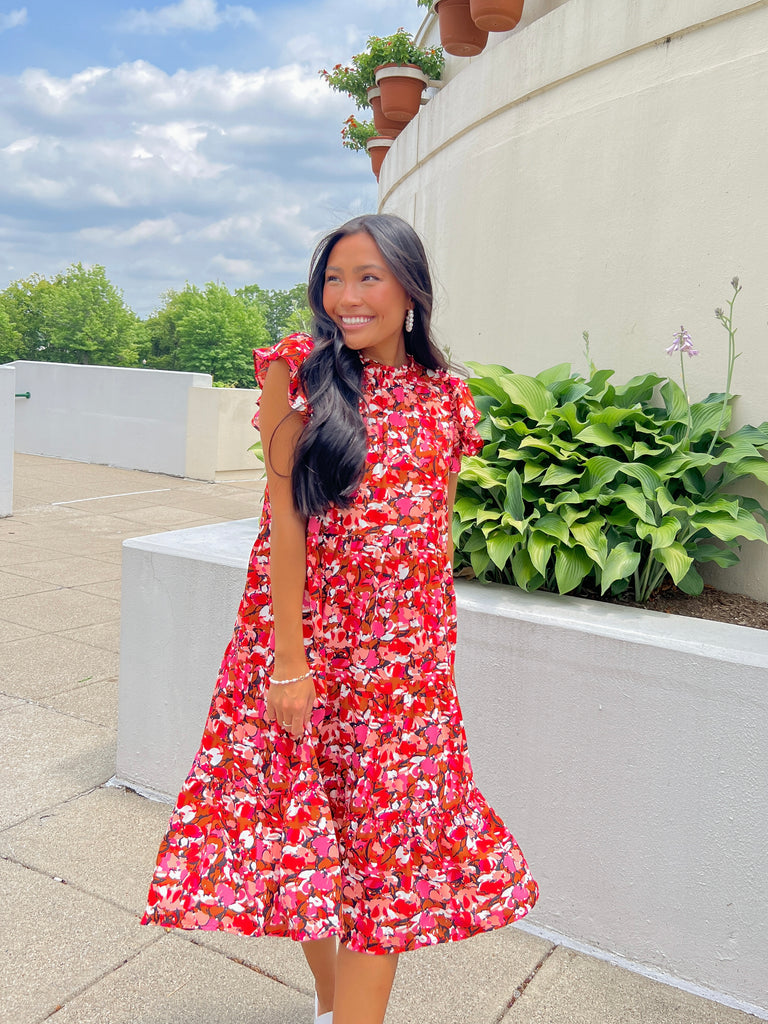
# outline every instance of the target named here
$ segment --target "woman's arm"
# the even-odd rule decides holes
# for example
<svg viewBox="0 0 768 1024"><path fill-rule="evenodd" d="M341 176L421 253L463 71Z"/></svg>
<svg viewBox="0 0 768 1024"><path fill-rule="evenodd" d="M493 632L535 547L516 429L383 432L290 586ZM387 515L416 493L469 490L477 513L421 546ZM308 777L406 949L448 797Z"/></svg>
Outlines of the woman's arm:
<svg viewBox="0 0 768 1024"><path fill-rule="evenodd" d="M449 563L453 566L454 549L452 535L452 528L453 510L457 487L458 473L450 473L448 478L447 501L447 539L446 550Z"/></svg>
<svg viewBox="0 0 768 1024"><path fill-rule="evenodd" d="M270 581L274 624L275 656L273 675L275 679L294 678L308 672L303 637L302 611L306 578L306 520L295 510L290 477L296 445L303 428L303 419L291 407L288 400L290 375L288 364L281 358L269 365L262 393L259 420L272 512L270 539ZM267 698L267 718L280 724L289 723L294 738L300 736L309 720L315 697L315 690L311 675L288 685L270 685Z"/></svg>

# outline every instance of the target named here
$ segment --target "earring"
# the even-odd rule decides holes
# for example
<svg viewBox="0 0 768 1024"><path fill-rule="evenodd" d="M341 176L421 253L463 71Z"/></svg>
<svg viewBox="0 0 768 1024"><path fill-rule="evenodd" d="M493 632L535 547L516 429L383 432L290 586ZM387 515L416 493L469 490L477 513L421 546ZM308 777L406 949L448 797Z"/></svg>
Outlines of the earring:
<svg viewBox="0 0 768 1024"><path fill-rule="evenodd" d="M411 333L414 328L414 308L409 308L406 315L405 319L404 328L407 333Z"/></svg>

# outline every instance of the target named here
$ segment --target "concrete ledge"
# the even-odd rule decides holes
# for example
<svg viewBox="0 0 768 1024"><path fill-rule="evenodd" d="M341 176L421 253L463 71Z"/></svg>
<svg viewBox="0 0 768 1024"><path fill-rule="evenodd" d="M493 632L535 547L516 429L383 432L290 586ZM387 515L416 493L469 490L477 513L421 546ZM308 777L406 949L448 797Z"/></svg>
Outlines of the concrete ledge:
<svg viewBox="0 0 768 1024"><path fill-rule="evenodd" d="M15 367L10 364L0 366L0 517L11 516L13 509L13 482L15 403Z"/></svg>
<svg viewBox="0 0 768 1024"><path fill-rule="evenodd" d="M457 653L457 673L475 773L483 791L515 833L541 885L542 898L530 922L672 977L763 1008L768 990L767 804L764 787L768 768L768 633L740 627L460 581L457 585L460 642ZM198 745L220 657L229 640L257 521L246 520L124 542L123 601L117 777L125 785L174 798Z"/></svg>

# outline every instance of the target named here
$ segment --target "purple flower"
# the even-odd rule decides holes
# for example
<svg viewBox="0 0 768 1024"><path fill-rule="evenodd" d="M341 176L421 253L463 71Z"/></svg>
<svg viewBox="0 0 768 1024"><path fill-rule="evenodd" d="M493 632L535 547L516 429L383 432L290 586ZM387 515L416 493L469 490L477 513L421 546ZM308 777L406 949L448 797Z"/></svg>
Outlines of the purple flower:
<svg viewBox="0 0 768 1024"><path fill-rule="evenodd" d="M690 358L699 354L699 351L693 348L692 340L690 334L681 326L680 331L675 334L672 345L666 349L666 354L671 355L676 352L687 353Z"/></svg>

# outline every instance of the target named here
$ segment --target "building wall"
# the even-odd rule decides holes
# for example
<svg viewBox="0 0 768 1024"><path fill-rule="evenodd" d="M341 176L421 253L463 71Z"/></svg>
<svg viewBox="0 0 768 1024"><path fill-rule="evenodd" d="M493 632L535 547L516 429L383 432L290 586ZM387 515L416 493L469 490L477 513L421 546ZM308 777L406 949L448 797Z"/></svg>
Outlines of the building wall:
<svg viewBox="0 0 768 1024"><path fill-rule="evenodd" d="M11 365L1 365L0 370L0 518L11 515L13 508L13 474L15 403L23 399L15 400L15 368Z"/></svg>
<svg viewBox="0 0 768 1024"><path fill-rule="evenodd" d="M501 362L528 374L565 360L584 371L582 331L590 331L593 360L601 367L614 367L620 379L650 370L678 376L680 366L663 351L683 323L701 354L686 366L692 398L725 388L727 335L712 313L731 296L730 278L738 274L744 287L736 307L739 357L732 389L738 396L733 424L768 420L765 382L768 377L768 247L765 243L768 192L765 188L765 98L768 94L768 3L731 0L646 0L642 3L607 0L528 0L524 19L514 32L496 36L477 59L449 58L445 84L396 141L384 163L380 181L380 209L409 219L423 236L433 262L437 288L436 333L454 358ZM709 574L718 585L768 600L768 550L756 543L745 545L742 566ZM437 42L436 19L426 19L421 36Z"/></svg>

